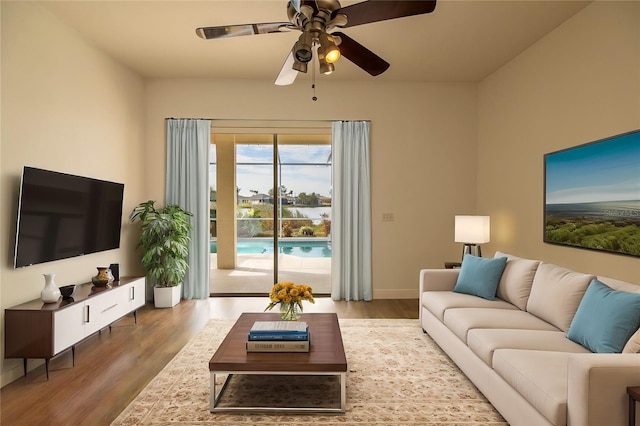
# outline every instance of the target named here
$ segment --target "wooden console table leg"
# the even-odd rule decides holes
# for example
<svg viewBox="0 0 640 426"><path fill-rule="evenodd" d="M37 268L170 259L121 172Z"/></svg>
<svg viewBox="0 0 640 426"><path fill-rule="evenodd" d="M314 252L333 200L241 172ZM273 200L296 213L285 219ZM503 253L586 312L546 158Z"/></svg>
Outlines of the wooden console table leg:
<svg viewBox="0 0 640 426"><path fill-rule="evenodd" d="M73 345L71 349L72 349L72 367L75 367L75 345Z"/></svg>
<svg viewBox="0 0 640 426"><path fill-rule="evenodd" d="M50 358L45 358L45 365L46 375L46 379L49 380L49 366Z"/></svg>
<svg viewBox="0 0 640 426"><path fill-rule="evenodd" d="M629 426L635 426L636 414L636 404L640 399L640 386L633 387L627 387L628 401L629 405L628 410L628 422Z"/></svg>
<svg viewBox="0 0 640 426"><path fill-rule="evenodd" d="M24 378L28 377L27 376L27 366L28 360L27 358L23 358L23 364Z"/></svg>

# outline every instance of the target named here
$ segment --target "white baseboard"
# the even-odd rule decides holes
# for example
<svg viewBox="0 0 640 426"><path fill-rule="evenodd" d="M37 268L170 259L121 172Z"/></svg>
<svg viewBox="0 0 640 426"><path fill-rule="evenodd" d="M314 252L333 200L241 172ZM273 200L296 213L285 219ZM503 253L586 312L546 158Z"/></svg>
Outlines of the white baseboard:
<svg viewBox="0 0 640 426"><path fill-rule="evenodd" d="M418 289L373 289L373 299L418 299Z"/></svg>

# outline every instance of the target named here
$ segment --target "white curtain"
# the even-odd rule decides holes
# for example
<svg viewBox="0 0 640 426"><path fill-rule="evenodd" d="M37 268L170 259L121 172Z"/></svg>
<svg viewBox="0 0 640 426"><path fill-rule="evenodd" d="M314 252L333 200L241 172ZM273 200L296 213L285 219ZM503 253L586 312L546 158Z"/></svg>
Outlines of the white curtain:
<svg viewBox="0 0 640 426"><path fill-rule="evenodd" d="M167 148L166 197L166 205L175 204L192 213L191 223L193 227L189 249L189 255L188 259L189 269L182 288L182 299L205 298L209 296L209 188L208 158L211 124L209 120L183 119L167 119L166 130Z"/></svg>
<svg viewBox="0 0 640 426"><path fill-rule="evenodd" d="M370 122L341 121L332 123L332 162L333 168L332 217L332 289L331 296L333 300L372 300L371 241L370 172L369 137Z"/></svg>

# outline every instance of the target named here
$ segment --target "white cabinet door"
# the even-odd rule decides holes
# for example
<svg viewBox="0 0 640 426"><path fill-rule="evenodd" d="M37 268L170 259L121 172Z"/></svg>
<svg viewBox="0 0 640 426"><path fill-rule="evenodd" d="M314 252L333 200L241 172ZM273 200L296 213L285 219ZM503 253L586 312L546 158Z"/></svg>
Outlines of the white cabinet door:
<svg viewBox="0 0 640 426"><path fill-rule="evenodd" d="M85 303L78 303L53 313L54 343L54 355L72 346L85 337L85 317L84 315Z"/></svg>
<svg viewBox="0 0 640 426"><path fill-rule="evenodd" d="M140 278L128 284L129 288L128 287L129 304L129 312L133 311L145 305L146 289L146 283L145 278Z"/></svg>
<svg viewBox="0 0 640 426"><path fill-rule="evenodd" d="M85 335L88 336L107 326L118 319L127 312L127 287L118 287L102 294L90 297L86 300L87 309L85 321Z"/></svg>

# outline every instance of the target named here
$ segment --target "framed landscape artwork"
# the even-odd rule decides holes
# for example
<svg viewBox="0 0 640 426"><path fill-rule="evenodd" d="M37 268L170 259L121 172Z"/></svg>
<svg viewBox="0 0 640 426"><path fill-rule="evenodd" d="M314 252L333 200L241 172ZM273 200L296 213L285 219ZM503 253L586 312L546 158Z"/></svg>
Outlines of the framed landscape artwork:
<svg viewBox="0 0 640 426"><path fill-rule="evenodd" d="M545 175L544 210L544 242L616 253L640 257L640 130L639 130L544 155Z"/></svg>

